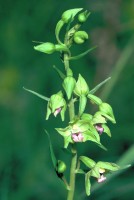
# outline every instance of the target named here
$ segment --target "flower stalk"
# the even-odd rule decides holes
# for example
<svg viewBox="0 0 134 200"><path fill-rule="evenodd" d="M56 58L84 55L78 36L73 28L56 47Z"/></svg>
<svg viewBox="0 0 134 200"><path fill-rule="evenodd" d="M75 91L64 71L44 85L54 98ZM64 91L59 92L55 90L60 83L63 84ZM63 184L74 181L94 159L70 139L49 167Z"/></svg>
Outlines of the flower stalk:
<svg viewBox="0 0 134 200"><path fill-rule="evenodd" d="M70 66L70 60L75 60L79 59L84 56L96 47L91 48L84 52L80 54L75 56L71 56L71 52L70 48L74 45L80 45L84 43L88 38L88 33L80 29L82 24L86 22L91 12L85 11L83 13L82 8L75 8L77 9L66 10L62 15L60 20L57 24L55 29L55 33L57 41L57 44L52 43L50 42L42 43L34 47L35 50L48 54L54 53L58 51L63 62L64 66L64 73L54 65L54 68L62 80L62 89L58 92L52 94L49 98L31 90L25 89L27 91L41 98L47 102L47 106L46 119L47 120L52 116L57 117L61 116L62 122L66 117L66 110L70 111L69 112L69 121L67 126L63 128L55 128L59 135L63 136L64 142L64 147L67 151L69 146L71 150L71 160L70 171L69 184L66 177L66 169L67 167L64 161L56 158L51 141L50 137L47 131L45 131L47 134L49 139L50 153L54 169L57 175L63 182L67 190L67 200L74 200L76 177L77 173L83 174L85 177L85 190L88 197L90 194L91 182L90 180L92 176L97 180L99 184L104 181L106 181L106 176L103 175L107 173L118 170L120 167L113 163L103 162L101 161L97 162L90 158L83 156L78 157L78 151L77 153L76 143L81 143L92 142L104 150L106 149L101 143L101 134L106 133L110 137L112 136L107 124L109 120L113 123L116 123L112 107L94 94L101 86L109 80L109 78L100 83L94 88L91 90L86 81L80 73L77 80L74 78L72 69ZM88 113L85 113L86 107L89 98L91 104L94 106L94 104L98 107L98 111L92 115ZM60 38L60 33L63 26L67 26L66 31L64 38L64 43ZM87 168L86 172L80 167L82 162ZM71 26L76 17L78 22L72 27ZM78 110L75 104L76 102L78 102Z"/></svg>

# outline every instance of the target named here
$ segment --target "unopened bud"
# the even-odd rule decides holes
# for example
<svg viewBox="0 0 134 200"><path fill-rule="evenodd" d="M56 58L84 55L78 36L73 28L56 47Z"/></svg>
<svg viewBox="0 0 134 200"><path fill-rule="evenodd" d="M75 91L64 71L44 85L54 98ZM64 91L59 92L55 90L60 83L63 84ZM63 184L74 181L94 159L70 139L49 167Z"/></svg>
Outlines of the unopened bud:
<svg viewBox="0 0 134 200"><path fill-rule="evenodd" d="M39 45L35 46L34 47L35 50L48 54L51 54L55 52L55 45L53 43L47 42L45 43L43 43Z"/></svg>
<svg viewBox="0 0 134 200"><path fill-rule="evenodd" d="M88 38L88 34L84 31L79 31L75 33L74 36L74 42L77 44L81 44L85 42L85 40L89 39Z"/></svg>

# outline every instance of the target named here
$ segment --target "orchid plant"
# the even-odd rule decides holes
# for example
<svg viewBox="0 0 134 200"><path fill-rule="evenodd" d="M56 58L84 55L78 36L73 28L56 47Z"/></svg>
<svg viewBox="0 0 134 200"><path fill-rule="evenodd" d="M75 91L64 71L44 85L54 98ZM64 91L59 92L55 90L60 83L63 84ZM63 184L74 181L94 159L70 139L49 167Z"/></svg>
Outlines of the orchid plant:
<svg viewBox="0 0 134 200"><path fill-rule="evenodd" d="M31 90L23 88L29 92L30 92L47 101L47 105L46 120L49 120L50 115L54 115L56 117L61 116L61 119L63 122L66 116L66 111L69 110L69 121L65 127L54 128L59 135L63 137L64 143L64 148L68 150L71 154L70 178L66 177L66 173L65 172L67 167L70 167L61 160L57 160L53 149L51 141L50 136L46 130L45 131L48 136L50 144L50 152L55 171L57 175L63 182L67 190L67 200L73 200L74 198L76 175L81 174L85 176L85 190L87 195L90 196L91 184L91 177L95 178L99 184L106 181L106 173L113 172L119 170L119 166L114 163L99 161L97 162L90 158L84 155L78 156L77 143L85 143L85 146L88 142L92 142L100 148L106 150L106 148L102 145L101 140L101 136L104 132L111 138L111 133L108 125L108 121L109 121L115 124L116 123L112 108L108 103L104 102L100 98L95 95L95 92L111 78L108 78L99 84L94 88L90 90L88 85L86 81L81 74L79 74L77 80L74 78L72 69L70 65L70 61L79 59L87 54L96 47L91 48L84 52L76 56L72 56L71 47L74 45L80 45L84 43L88 38L87 32L80 30L82 26L87 20L91 12L85 11L81 8L76 8L65 11L62 15L61 18L58 22L55 29L56 40L56 44L49 42L41 43L33 48L41 53L51 54L58 51L60 55L62 62L64 66L62 71L55 66L54 67L61 79L62 89L49 97L44 96ZM93 114L87 113L85 111L88 99L92 105L97 105L98 111ZM63 42L60 37L61 31L64 26L66 27L66 32L64 36ZM81 164L86 166L86 170L81 168ZM72 21L74 23L75 19L77 24L72 25ZM77 110L76 103L79 105Z"/></svg>

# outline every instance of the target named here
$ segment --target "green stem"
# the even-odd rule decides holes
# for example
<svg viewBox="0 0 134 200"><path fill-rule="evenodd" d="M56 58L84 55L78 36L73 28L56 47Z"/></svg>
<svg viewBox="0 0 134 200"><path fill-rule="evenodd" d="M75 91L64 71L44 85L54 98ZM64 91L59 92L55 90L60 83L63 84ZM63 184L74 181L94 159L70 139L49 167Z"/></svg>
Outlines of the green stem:
<svg viewBox="0 0 134 200"><path fill-rule="evenodd" d="M70 170L70 182L69 184L70 190L68 190L67 200L72 200L74 199L75 185L76 172L77 158L77 151L75 147L75 144L72 144L72 149L71 147L72 154L72 158ZM71 121L73 119L75 115L74 103L73 96L69 103L69 115ZM66 72L68 71L69 67L69 55L66 53L64 53L64 63Z"/></svg>

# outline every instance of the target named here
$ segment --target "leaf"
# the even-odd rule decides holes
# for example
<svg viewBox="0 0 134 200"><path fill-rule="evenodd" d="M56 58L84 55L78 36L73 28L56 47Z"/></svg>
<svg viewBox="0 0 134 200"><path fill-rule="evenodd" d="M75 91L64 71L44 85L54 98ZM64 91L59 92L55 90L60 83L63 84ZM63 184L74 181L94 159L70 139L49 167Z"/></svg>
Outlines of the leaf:
<svg viewBox="0 0 134 200"><path fill-rule="evenodd" d="M96 48L98 46L95 46L82 53L76 56L70 57L69 60L77 60L83 57L90 52Z"/></svg>
<svg viewBox="0 0 134 200"><path fill-rule="evenodd" d="M56 169L57 161L57 160L54 153L53 146L52 145L50 136L48 132L46 131L48 130L44 130L48 137L49 141L49 145L51 158L54 168Z"/></svg>
<svg viewBox="0 0 134 200"><path fill-rule="evenodd" d="M93 94L99 89L107 82L112 78L110 77L109 77L103 81L96 86L94 86L96 87L92 89L92 90L88 93Z"/></svg>
<svg viewBox="0 0 134 200"><path fill-rule="evenodd" d="M98 167L104 169L111 171L116 171L120 169L120 167L116 164L115 163L103 162L99 161L97 164Z"/></svg>
<svg viewBox="0 0 134 200"><path fill-rule="evenodd" d="M40 98L46 100L44 101L49 101L49 98L42 95L34 91L28 89L24 87L23 88L23 89L39 97Z"/></svg>
<svg viewBox="0 0 134 200"><path fill-rule="evenodd" d="M95 165L97 163L93 160L85 156L81 156L80 155L79 160L85 164L88 168L93 168Z"/></svg>
<svg viewBox="0 0 134 200"><path fill-rule="evenodd" d="M90 194L91 183L90 182L90 172L89 172L85 174L85 188L87 196L91 195Z"/></svg>
<svg viewBox="0 0 134 200"><path fill-rule="evenodd" d="M53 67L56 71L60 77L60 78L64 80L65 76L66 77L62 72L63 71L59 70L55 65Z"/></svg>

